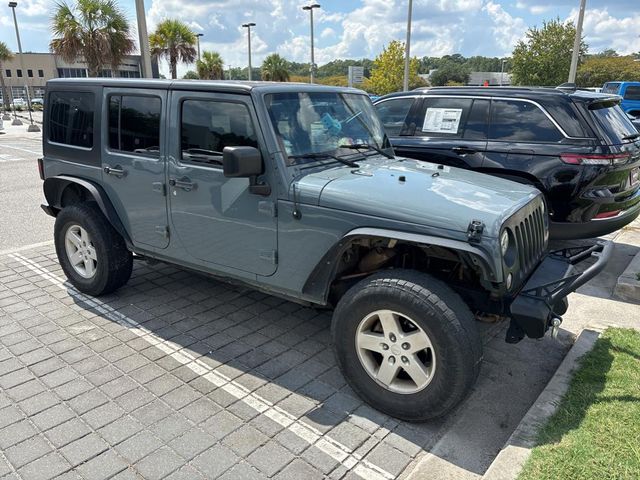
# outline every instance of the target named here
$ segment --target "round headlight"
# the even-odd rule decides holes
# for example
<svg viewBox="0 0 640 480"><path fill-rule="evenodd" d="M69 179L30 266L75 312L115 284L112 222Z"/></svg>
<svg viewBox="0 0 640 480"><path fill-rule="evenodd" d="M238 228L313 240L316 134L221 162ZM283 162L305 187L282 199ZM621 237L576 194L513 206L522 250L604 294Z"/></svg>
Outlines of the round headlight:
<svg viewBox="0 0 640 480"><path fill-rule="evenodd" d="M501 250L503 256L505 255L508 249L509 245L509 235L507 230L504 230L500 238L500 242Z"/></svg>

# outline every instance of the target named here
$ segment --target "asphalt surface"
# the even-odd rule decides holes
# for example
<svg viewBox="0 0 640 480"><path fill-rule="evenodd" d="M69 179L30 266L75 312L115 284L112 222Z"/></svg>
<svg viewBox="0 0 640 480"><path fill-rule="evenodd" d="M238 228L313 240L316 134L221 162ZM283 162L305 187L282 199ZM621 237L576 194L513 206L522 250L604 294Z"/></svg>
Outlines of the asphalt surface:
<svg viewBox="0 0 640 480"><path fill-rule="evenodd" d="M39 206L45 201L42 192L42 182L39 177L37 169L37 160L41 155L42 151L40 134L27 133L27 125L26 121L22 126L11 126L9 121L4 121L5 131L0 134L0 251L51 240L52 236L53 219L45 214Z"/></svg>
<svg viewBox="0 0 640 480"><path fill-rule="evenodd" d="M35 161L40 153L40 136L26 134L26 124L0 136L0 340L0 478L36 479L59 478L223 478L229 480L249 478L311 479L480 478L560 364L573 340L573 329L562 328L558 342L548 337L512 345L504 344L505 323L480 323L485 353L480 376L469 398L446 418L422 424L408 424L378 413L362 402L347 385L336 366L329 341L330 312L307 308L245 288L227 285L169 265L137 262L130 283L113 294L96 300L81 294L69 285L59 267L51 241L53 220L41 212L42 194ZM579 297L580 308L569 312L567 326L595 311L587 303L605 298L622 260L613 262L610 273ZM616 301L617 308L627 311L629 306Z"/></svg>

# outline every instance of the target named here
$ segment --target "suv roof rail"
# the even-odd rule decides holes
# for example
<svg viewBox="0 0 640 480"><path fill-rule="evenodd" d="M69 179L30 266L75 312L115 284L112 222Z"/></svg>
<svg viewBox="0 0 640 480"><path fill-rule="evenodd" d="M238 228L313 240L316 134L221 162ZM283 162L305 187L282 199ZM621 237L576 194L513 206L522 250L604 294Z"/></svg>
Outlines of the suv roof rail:
<svg viewBox="0 0 640 480"><path fill-rule="evenodd" d="M577 89L577 84L573 83L566 82L556 87L556 89L561 90L575 92Z"/></svg>

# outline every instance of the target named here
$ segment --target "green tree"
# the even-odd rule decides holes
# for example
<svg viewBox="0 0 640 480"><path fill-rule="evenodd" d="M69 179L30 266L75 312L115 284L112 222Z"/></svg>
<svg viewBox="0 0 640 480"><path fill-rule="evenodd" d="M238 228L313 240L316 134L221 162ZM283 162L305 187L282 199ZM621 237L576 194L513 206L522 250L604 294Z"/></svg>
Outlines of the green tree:
<svg viewBox="0 0 640 480"><path fill-rule="evenodd" d="M261 79L268 81L286 82L289 81L289 74L287 62L285 59L276 53L274 53L265 58L260 69Z"/></svg>
<svg viewBox="0 0 640 480"><path fill-rule="evenodd" d="M512 84L519 85L557 86L567 81L570 68L571 57L576 30L572 22L564 23L559 19L544 22L541 29L534 27L528 30L525 40L518 41L512 55ZM587 50L587 45L581 41L580 55L584 55Z"/></svg>
<svg viewBox="0 0 640 480"><path fill-rule="evenodd" d="M436 86L441 86L451 84L459 84L464 85L469 81L470 72L468 68L463 64L449 61L443 64L434 72L433 72L429 78L431 85Z"/></svg>
<svg viewBox="0 0 640 480"><path fill-rule="evenodd" d="M196 57L196 36L187 25L179 20L170 19L166 19L159 24L154 32L149 37L151 53L155 58L163 57L168 61L172 79L177 79L177 66L178 62L185 63L193 63Z"/></svg>
<svg viewBox="0 0 640 480"><path fill-rule="evenodd" d="M189 70L184 74L182 78L185 79L195 80L200 79L199 74L192 70Z"/></svg>
<svg viewBox="0 0 640 480"><path fill-rule="evenodd" d="M635 80L640 78L640 62L635 61L634 56L606 56L591 56L584 61L579 67L577 75L577 84L582 87L602 87L605 82L612 81L616 81Z"/></svg>
<svg viewBox="0 0 640 480"><path fill-rule="evenodd" d="M224 63L220 53L213 51L204 51L202 54L202 58L196 62L196 66L199 78L204 79L215 80L224 79Z"/></svg>
<svg viewBox="0 0 640 480"><path fill-rule="evenodd" d="M404 70L404 43L395 40L390 42L388 46L384 48L382 53L375 58L371 72L371 76L365 81L364 88L368 91L378 95L382 95L401 90L403 86ZM418 75L418 71L420 63L417 58L410 59L409 76L409 87L412 89L425 84Z"/></svg>
<svg viewBox="0 0 640 480"><path fill-rule="evenodd" d="M8 47L5 42L0 42L0 85L4 106L5 111L10 110L10 105L8 91L5 85L3 71L3 63L11 60L14 56Z"/></svg>
<svg viewBox="0 0 640 480"><path fill-rule="evenodd" d="M110 65L115 73L124 56L133 52L135 44L132 37L129 23L124 13L114 0L77 0L76 4L72 6L65 2L57 3L54 10L51 27L54 38L50 42L50 50L68 62L73 62L82 57L87 64L88 74L91 78L99 76L105 64Z"/></svg>

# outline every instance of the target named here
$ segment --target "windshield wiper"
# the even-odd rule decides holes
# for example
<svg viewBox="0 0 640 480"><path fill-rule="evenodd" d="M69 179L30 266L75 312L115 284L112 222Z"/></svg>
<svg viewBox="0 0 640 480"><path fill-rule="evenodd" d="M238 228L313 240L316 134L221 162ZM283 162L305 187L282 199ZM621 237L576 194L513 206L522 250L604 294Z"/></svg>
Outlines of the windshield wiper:
<svg viewBox="0 0 640 480"><path fill-rule="evenodd" d="M330 158L335 160L343 164L353 168L359 168L358 164L350 160L345 159L332 154L326 153L308 153L310 154L292 155L288 157L295 159L323 159Z"/></svg>
<svg viewBox="0 0 640 480"><path fill-rule="evenodd" d="M358 143L360 144L348 145L341 145L337 148L341 148L355 150L361 151L359 150L365 149L372 150L390 159L394 159L395 157L376 146L376 145L364 143Z"/></svg>
<svg viewBox="0 0 640 480"><path fill-rule="evenodd" d="M640 133L633 133L622 137L622 140L632 140L636 139L640 137Z"/></svg>

